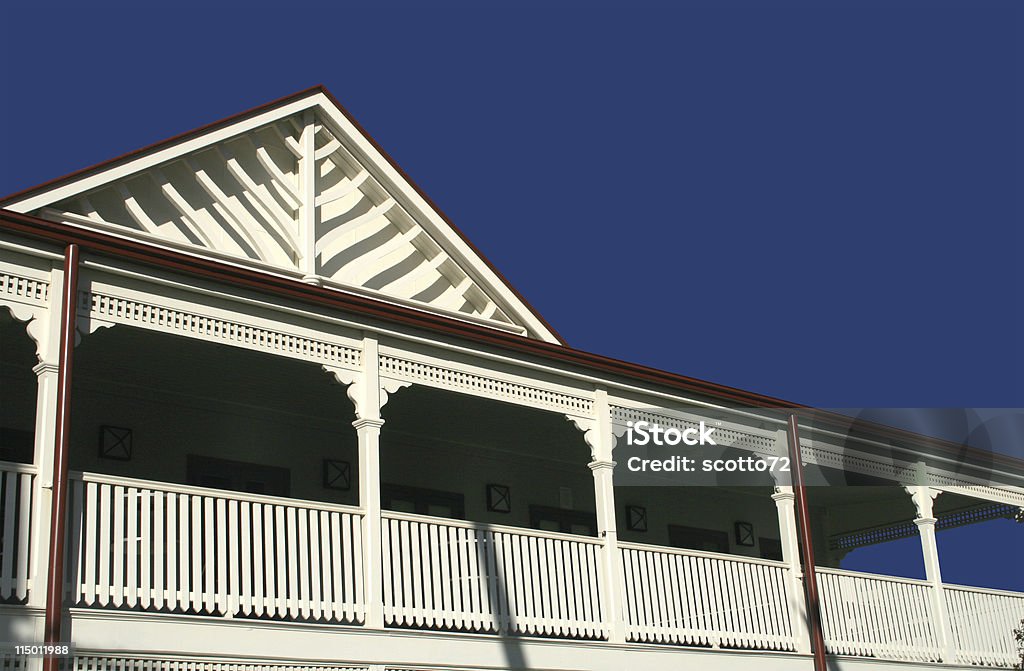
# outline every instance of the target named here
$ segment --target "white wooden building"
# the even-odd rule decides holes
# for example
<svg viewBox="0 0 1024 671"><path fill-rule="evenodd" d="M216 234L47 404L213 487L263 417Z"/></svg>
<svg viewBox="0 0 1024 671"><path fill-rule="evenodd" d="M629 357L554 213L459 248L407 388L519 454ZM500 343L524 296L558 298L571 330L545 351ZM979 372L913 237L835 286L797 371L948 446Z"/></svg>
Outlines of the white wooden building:
<svg viewBox="0 0 1024 671"><path fill-rule="evenodd" d="M781 456L793 449L781 401L575 350L513 289L324 89L314 88L4 199L0 224L0 640L75 642L74 668L287 671L291 669L521 669L619 671L687 668L810 671L816 630L833 669L1007 668L1016 660L1011 630L1024 618L1024 594L943 583L934 530L976 520L1012 516L1024 506L1024 462L961 451L937 441L880 427L860 427L852 437L821 422L800 426L799 447L808 466L870 480L870 486L801 489L767 479L750 487L613 487L613 448L630 420L680 427L709 416L736 451ZM841 571L838 560L856 546L918 534L928 575L920 580ZM2 668L38 668L42 661L8 657ZM799 551L803 537L818 562L813 573ZM805 597L812 572L817 597Z"/></svg>

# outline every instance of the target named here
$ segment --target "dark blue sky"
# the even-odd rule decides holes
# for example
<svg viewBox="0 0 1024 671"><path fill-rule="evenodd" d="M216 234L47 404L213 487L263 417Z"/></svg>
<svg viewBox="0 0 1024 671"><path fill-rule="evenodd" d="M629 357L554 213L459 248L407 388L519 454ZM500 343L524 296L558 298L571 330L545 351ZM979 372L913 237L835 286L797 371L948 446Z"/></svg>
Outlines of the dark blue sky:
<svg viewBox="0 0 1024 671"><path fill-rule="evenodd" d="M158 16L127 8L7 8L0 48L1 192L9 193L312 85L324 83L557 329L576 347L809 404L835 407L1024 406L1024 282L1021 271L1022 19L1016 3L977 0L959 3L702 3L504 7L483 11L470 5L256 8L181 5Z"/></svg>

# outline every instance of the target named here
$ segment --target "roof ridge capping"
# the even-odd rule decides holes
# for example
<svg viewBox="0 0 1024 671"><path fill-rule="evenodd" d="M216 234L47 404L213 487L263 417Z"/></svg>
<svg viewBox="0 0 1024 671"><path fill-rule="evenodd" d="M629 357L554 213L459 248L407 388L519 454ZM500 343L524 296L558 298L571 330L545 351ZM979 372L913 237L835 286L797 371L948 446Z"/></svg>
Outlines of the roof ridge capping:
<svg viewBox="0 0 1024 671"><path fill-rule="evenodd" d="M250 118L310 98L312 104L300 107L296 111L321 105L330 116L331 106L352 126L423 202L455 235L458 239L483 265L496 281L507 290L535 322L527 331L533 331L539 338L552 340L563 346L568 344L562 336L426 193L398 164L377 141L331 93L322 83L302 90L146 146L75 171L40 184L0 198L0 208L9 209L22 203L29 203L33 198L87 178L107 170L111 170L156 152L168 150L185 142L197 139ZM11 210L27 214L34 207Z"/></svg>

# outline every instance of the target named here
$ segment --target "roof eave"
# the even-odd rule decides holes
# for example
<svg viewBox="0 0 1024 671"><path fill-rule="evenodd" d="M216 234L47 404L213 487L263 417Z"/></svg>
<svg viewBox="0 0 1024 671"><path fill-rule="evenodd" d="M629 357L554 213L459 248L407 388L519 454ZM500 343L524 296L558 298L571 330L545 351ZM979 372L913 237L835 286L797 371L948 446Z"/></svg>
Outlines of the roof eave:
<svg viewBox="0 0 1024 671"><path fill-rule="evenodd" d="M732 404L796 414L846 427L853 425L874 437L909 442L932 449L947 456L990 462L1024 475L1024 460L909 431L849 417L772 397L539 340L518 336L482 326L366 297L308 284L297 280L229 264L83 228L70 226L0 208L0 220L4 229L32 238L65 245L75 243L86 251L198 276L329 308L352 312L388 322L422 329L597 372L653 384L672 391L701 395Z"/></svg>

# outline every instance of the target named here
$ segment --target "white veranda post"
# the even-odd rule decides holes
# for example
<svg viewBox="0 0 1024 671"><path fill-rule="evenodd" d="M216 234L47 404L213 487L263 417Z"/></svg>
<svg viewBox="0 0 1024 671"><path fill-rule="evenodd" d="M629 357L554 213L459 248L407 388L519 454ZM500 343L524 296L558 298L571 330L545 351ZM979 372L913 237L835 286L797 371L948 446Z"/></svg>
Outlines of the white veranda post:
<svg viewBox="0 0 1024 671"><path fill-rule="evenodd" d="M56 433L59 345L61 314L60 300L63 283L63 269L55 266L50 273L49 305L46 310L32 319L27 326L28 334L36 344L38 363L32 369L37 379L37 389L34 432L34 449L33 462L38 470L33 495L30 535L32 542L30 554L29 580L31 585L28 601L29 605L41 607L46 603L46 580L49 561L48 542L50 532L51 502L53 483L53 461Z"/></svg>
<svg viewBox="0 0 1024 671"><path fill-rule="evenodd" d="M618 546L613 477L615 462L611 459L615 441L607 392L599 389L595 394L594 419L569 418L584 432L585 439L591 451L592 460L588 465L593 474L594 482L598 533L603 541L603 555L599 586L604 608L604 616L610 642L625 642L625 631L622 613L623 595L623 568Z"/></svg>
<svg viewBox="0 0 1024 671"><path fill-rule="evenodd" d="M776 505L778 517L783 560L789 570L790 580L787 589L788 603L797 652L810 654L810 642L807 623L807 610L803 586L795 508L795 493L791 485L781 485L776 487L772 498Z"/></svg>
<svg viewBox="0 0 1024 671"><path fill-rule="evenodd" d="M940 494L939 490L924 486L909 486L904 489L911 495L917 514L914 522L918 529L920 537L925 568L926 578L932 587L934 617L942 659L946 662L954 662L956 654L947 610L935 533L937 519L934 515L933 507L934 499Z"/></svg>
<svg viewBox="0 0 1024 671"><path fill-rule="evenodd" d="M354 405L356 418L352 423L356 431L358 443L358 470L359 504L364 513L362 570L366 608L365 625L371 628L384 628L384 621L381 566L382 567L380 444L381 427L385 424L380 412L391 393L410 383L380 379L379 370L379 348L377 338L367 335L362 342L362 372L356 373L335 369L331 370L341 382L349 384L347 394Z"/></svg>

